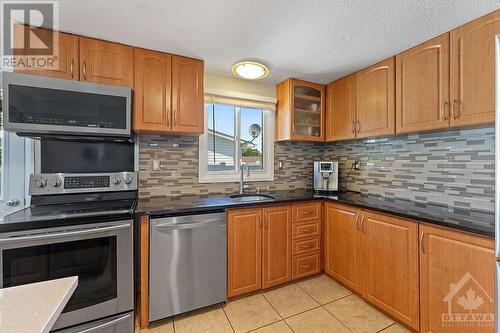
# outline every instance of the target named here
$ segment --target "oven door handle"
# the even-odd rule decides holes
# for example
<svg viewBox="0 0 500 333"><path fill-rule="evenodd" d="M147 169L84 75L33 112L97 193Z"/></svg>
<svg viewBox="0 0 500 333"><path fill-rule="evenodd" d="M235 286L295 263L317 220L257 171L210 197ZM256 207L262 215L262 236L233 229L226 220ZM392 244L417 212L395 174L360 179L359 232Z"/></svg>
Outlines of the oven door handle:
<svg viewBox="0 0 500 333"><path fill-rule="evenodd" d="M123 321L128 320L130 319L131 315L132 314L128 314L123 316L101 324L80 331L74 332L77 333L89 333L99 331L103 329L117 324Z"/></svg>
<svg viewBox="0 0 500 333"><path fill-rule="evenodd" d="M102 227L92 228L82 230L72 231L65 231L54 233L43 233L34 235L26 236L10 237L0 238L0 244L17 242L26 241L38 240L42 239L44 240L65 237L84 235L107 232L124 229L130 228L131 224L130 223L126 223L115 225Z"/></svg>

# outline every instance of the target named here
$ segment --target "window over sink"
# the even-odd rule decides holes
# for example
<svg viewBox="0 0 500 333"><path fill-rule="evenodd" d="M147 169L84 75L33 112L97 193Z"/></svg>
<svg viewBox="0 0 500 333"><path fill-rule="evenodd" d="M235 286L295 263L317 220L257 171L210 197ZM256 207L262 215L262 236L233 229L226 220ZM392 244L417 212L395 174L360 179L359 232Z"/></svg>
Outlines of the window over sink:
<svg viewBox="0 0 500 333"><path fill-rule="evenodd" d="M199 183L220 182L239 182L242 163L248 166L250 176L245 168L245 181L270 181L274 179L274 105L269 103L263 103L210 96L205 101L205 127L204 134L200 137L199 150Z"/></svg>

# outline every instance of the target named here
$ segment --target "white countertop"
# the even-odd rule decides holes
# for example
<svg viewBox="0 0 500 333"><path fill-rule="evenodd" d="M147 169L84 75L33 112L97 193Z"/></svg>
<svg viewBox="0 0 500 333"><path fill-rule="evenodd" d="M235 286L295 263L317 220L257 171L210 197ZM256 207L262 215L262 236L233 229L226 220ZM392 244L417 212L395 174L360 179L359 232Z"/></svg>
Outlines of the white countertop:
<svg viewBox="0 0 500 333"><path fill-rule="evenodd" d="M78 285L78 277L71 277L23 285L2 289L0 289L0 332L25 333L48 333L56 321Z"/></svg>

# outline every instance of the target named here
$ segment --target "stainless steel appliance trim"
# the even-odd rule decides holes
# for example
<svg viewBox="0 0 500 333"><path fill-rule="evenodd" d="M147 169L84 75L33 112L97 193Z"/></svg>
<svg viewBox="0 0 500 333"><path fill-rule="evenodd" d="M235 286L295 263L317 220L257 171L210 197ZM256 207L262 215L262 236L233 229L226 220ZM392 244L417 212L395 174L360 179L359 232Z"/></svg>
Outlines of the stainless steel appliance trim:
<svg viewBox="0 0 500 333"><path fill-rule="evenodd" d="M115 172L111 173L62 173L36 174L30 175L29 188L29 194L32 195L67 194L76 193L101 192L122 191L137 190L138 186L138 172ZM110 176L110 183L109 187L82 188L68 189L64 189L64 179L67 177L94 177L97 176ZM47 185L42 188L36 187L36 182L42 180L47 181ZM53 180L58 180L62 183L57 187L53 187L48 183ZM113 178L120 178L120 184L113 184ZM129 185L125 183L125 179L130 177L132 181Z"/></svg>
<svg viewBox="0 0 500 333"><path fill-rule="evenodd" d="M120 136L131 137L132 133L131 126L132 92L130 88L94 83L73 80L69 80L9 72L3 72L3 83L4 97L2 102L3 110L3 126L6 131L23 133L58 134L81 135L89 134L103 136ZM122 97L126 98L126 129L116 129L64 126L37 124L32 124L12 123L9 119L9 84L35 87L96 94Z"/></svg>
<svg viewBox="0 0 500 333"><path fill-rule="evenodd" d="M8 243L28 241L43 239L43 240L47 240L66 237L84 235L99 233L117 230L130 228L131 223L125 223L123 224L108 226L97 227L87 228L81 230L71 231L65 231L50 233L45 232L45 233L34 234L23 236L1 237L0 240L0 244L4 243Z"/></svg>
<svg viewBox="0 0 500 333"><path fill-rule="evenodd" d="M134 288L133 281L133 240L132 219L101 223L91 223L65 227L38 229L27 231L4 233L0 235L5 238L8 237L34 235L44 232L47 234L77 231L83 228L97 228L95 233L74 234L76 233L67 234L63 237L51 238L40 237L40 238L24 240L23 242L0 242L0 288L3 288L3 251L8 250L34 246L93 239L103 237L116 237L116 254L117 270L116 274L117 282L117 297L113 299L70 312L66 312L61 314L54 325L53 329L57 330L106 317L133 310L134 299L133 292ZM107 226L124 226L113 230L101 228Z"/></svg>
<svg viewBox="0 0 500 333"><path fill-rule="evenodd" d="M99 324L93 327L79 331L77 332L80 333L88 333L95 332L102 329L112 326L113 326L121 322L126 320L130 320L132 316L131 314L126 314L126 315L101 324Z"/></svg>
<svg viewBox="0 0 500 333"><path fill-rule="evenodd" d="M227 218L225 212L202 214L151 219L152 228L150 230L150 281L149 316L150 322L179 313L226 301L227 285Z"/></svg>
<svg viewBox="0 0 500 333"><path fill-rule="evenodd" d="M496 259L500 260L500 65L500 34L495 37L496 60L495 58L496 67L495 68L495 106L496 110L495 115L495 251ZM500 302L500 299L496 299L496 303ZM500 333L500 329L497 330Z"/></svg>
<svg viewBox="0 0 500 333"><path fill-rule="evenodd" d="M93 332L100 333L107 333L111 332L118 333L134 333L134 314L132 310L126 314L117 315L103 319L97 320L83 324L69 328L57 331L57 333L89 333Z"/></svg>
<svg viewBox="0 0 500 333"><path fill-rule="evenodd" d="M154 224L155 229L156 228L163 228L182 229L190 229L197 228L212 224L219 223L220 223L220 218L219 220L215 219L210 219L212 220L207 220L202 222L192 223L175 223L171 222Z"/></svg>

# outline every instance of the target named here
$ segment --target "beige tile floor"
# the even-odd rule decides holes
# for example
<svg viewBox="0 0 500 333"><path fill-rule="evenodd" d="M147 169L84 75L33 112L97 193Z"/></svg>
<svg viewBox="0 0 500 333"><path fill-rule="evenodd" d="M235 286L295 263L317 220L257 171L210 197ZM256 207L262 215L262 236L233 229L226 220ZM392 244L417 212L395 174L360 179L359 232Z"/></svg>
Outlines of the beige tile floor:
<svg viewBox="0 0 500 333"><path fill-rule="evenodd" d="M409 331L369 305L326 275L316 277L229 302L226 306L217 305L153 323L146 329L142 330L136 329L137 333L233 333L245 332L268 333L325 333L329 332L348 333L405 333Z"/></svg>

